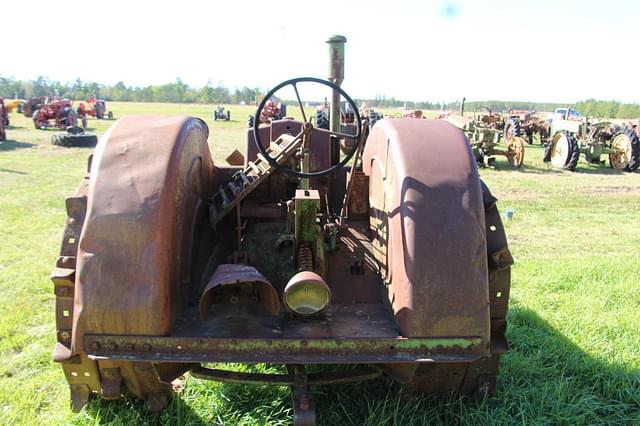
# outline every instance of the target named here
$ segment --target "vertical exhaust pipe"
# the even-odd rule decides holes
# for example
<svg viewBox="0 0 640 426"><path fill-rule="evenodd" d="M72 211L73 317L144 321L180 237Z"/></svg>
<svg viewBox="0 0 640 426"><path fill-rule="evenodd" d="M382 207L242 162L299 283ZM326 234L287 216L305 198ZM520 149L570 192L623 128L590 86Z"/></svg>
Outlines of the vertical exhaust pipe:
<svg viewBox="0 0 640 426"><path fill-rule="evenodd" d="M339 35L333 35L326 41L329 45L329 73L328 80L340 87L344 77L344 57L346 37ZM330 130L340 132L341 126L341 118L340 95L335 89L332 94L330 109ZM331 164L334 165L338 163L340 159L340 153L339 140L333 137L331 148Z"/></svg>

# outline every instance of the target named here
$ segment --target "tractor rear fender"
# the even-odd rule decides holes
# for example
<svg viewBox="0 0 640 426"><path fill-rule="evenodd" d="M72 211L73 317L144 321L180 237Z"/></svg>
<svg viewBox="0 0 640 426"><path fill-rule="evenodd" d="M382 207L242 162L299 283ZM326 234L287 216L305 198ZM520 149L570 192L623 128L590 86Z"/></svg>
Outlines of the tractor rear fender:
<svg viewBox="0 0 640 426"><path fill-rule="evenodd" d="M378 122L369 136L363 158L364 171L369 177L370 223L375 256L386 284L389 301L398 322L401 334L407 337L466 336L481 336L483 352L488 349L490 326L487 249L482 189L475 161L463 132L444 120L385 119Z"/></svg>
<svg viewBox="0 0 640 426"><path fill-rule="evenodd" d="M106 333L144 335L166 335L170 333L173 318L185 304L185 298L190 286L191 250L197 224L204 221L205 204L212 186L214 169L207 143L208 129L203 120L187 117L130 116L117 121L102 138L96 148L91 167L86 217L79 240L73 316L72 353L84 352L83 337L86 333Z"/></svg>

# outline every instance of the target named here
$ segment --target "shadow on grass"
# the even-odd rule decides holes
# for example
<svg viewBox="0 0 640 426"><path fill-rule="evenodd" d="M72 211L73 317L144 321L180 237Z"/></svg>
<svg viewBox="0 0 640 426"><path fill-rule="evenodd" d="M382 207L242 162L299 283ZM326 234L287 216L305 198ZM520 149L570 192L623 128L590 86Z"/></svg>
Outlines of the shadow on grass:
<svg viewBox="0 0 640 426"><path fill-rule="evenodd" d="M603 357L595 357L588 354L530 309L515 308L510 311L508 335L511 347L503 360L496 393L492 398L477 400L456 394L424 395L412 396L397 394L389 380L381 379L347 385L316 387L312 390L319 425L385 425L464 424L640 424L640 372L615 363ZM161 413L149 413L142 402L128 400L117 402L93 402L88 408L88 414L98 423L137 424L185 424L196 425L216 423L233 424L290 424L293 413L289 391L286 387L216 384L192 379L184 394L178 397ZM312 366L313 371L334 371L345 366ZM262 368L248 367L246 371L265 372ZM270 373L284 370L270 368Z"/></svg>
<svg viewBox="0 0 640 426"><path fill-rule="evenodd" d="M36 146L36 144L29 143L23 142L19 142L15 140L8 140L0 142L0 151L8 151L25 148L30 148Z"/></svg>

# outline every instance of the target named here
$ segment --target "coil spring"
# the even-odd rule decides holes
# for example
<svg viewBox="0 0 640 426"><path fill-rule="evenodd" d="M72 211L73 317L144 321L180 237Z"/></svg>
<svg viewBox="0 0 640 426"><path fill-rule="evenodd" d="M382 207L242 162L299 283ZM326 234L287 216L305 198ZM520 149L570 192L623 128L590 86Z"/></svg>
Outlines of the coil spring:
<svg viewBox="0 0 640 426"><path fill-rule="evenodd" d="M313 260L312 253L310 245L306 244L300 244L298 248L297 255L298 270L303 271L309 271L313 270Z"/></svg>

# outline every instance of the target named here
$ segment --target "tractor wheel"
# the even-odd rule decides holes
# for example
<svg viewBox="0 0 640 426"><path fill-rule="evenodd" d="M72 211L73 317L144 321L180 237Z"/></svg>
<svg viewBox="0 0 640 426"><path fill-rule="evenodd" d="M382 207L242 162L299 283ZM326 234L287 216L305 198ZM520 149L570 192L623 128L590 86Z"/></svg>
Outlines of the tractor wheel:
<svg viewBox="0 0 640 426"><path fill-rule="evenodd" d="M172 387L167 384L184 372L185 364L163 363L164 375L150 362L142 360L111 360L100 357L96 360L88 357L106 348L85 342L84 337L90 334L120 334L144 336L167 336L174 326L172 312L178 312L186 305L189 292L200 287L201 263L206 263L206 255L199 250L203 241L207 244L213 240L207 220L206 208L213 186L213 164L207 143L208 129L203 120L187 117L156 117L140 116L123 118L114 124L104 136L90 166L90 175L85 179L88 190L85 197L86 213L78 235L73 238L73 251L66 255L75 260L73 272L76 278L71 283L78 291L66 295L73 320L73 328L65 341L71 344L67 357L58 358L66 370L75 371L74 378L67 375L72 391L81 385L84 397L75 408L81 408L91 395L100 394L106 399L118 399L127 391L134 396L148 401L151 409L159 409L168 402ZM77 357L96 363L100 373L88 375L74 361ZM144 167L150 156L154 156L154 167ZM81 310L73 312L73 306L82 306Z"/></svg>
<svg viewBox="0 0 640 426"><path fill-rule="evenodd" d="M64 115L66 123L66 127L75 126L76 126L77 122L77 117L75 112L70 108L69 108L63 113L66 115Z"/></svg>
<svg viewBox="0 0 640 426"><path fill-rule="evenodd" d="M572 135L566 131L558 131L553 137L545 150L545 154L544 161L551 164L554 168L564 168L568 164L572 157L574 146L577 148L577 143Z"/></svg>
<svg viewBox="0 0 640 426"><path fill-rule="evenodd" d="M82 127L86 129L88 125L87 119L86 115L83 115L81 119Z"/></svg>
<svg viewBox="0 0 640 426"><path fill-rule="evenodd" d="M609 156L609 162L611 167L618 170L622 170L630 172L637 170L640 165L640 141L636 132L632 129L627 127L623 130L615 134L612 140Z"/></svg>
<svg viewBox="0 0 640 426"><path fill-rule="evenodd" d="M525 152L525 145L522 137L513 137L511 142L507 142L507 155L508 163L515 168L518 169L522 166Z"/></svg>
<svg viewBox="0 0 640 426"><path fill-rule="evenodd" d="M329 129L329 115L327 111L319 110L317 111L316 112L316 127L320 129Z"/></svg>
<svg viewBox="0 0 640 426"><path fill-rule="evenodd" d="M113 112L111 111L109 111L107 115L108 115L108 119L111 120L115 119L114 118Z"/></svg>
<svg viewBox="0 0 640 426"><path fill-rule="evenodd" d="M226 121L230 121L230 110L228 110L226 114Z"/></svg>
<svg viewBox="0 0 640 426"><path fill-rule="evenodd" d="M570 138L571 146L571 150L568 162L564 167L567 170L571 171L575 171L579 160L580 152L580 147L578 142L573 135L569 134Z"/></svg>
<svg viewBox="0 0 640 426"><path fill-rule="evenodd" d="M520 126L520 122L516 119L510 118L505 125L504 130L504 136L506 141L509 142L513 137L517 137L522 135L521 127Z"/></svg>
<svg viewBox="0 0 640 426"><path fill-rule="evenodd" d="M52 135L51 143L56 146L69 147L95 147L98 141L97 135L93 134L72 134L64 133L62 134L56 134Z"/></svg>
<svg viewBox="0 0 640 426"><path fill-rule="evenodd" d="M1 123L0 125L0 141L6 141L6 132L4 127Z"/></svg>
<svg viewBox="0 0 640 426"><path fill-rule="evenodd" d="M39 110L35 110L32 115L33 120L35 129L41 129L42 127L39 123L38 121L38 117L40 112Z"/></svg>

